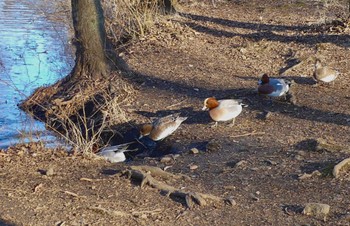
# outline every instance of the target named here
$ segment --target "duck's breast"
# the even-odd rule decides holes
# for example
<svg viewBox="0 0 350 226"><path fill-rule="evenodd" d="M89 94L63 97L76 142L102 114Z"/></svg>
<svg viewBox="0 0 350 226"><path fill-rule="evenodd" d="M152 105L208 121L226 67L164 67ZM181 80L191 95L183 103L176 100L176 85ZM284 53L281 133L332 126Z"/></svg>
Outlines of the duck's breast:
<svg viewBox="0 0 350 226"><path fill-rule="evenodd" d="M232 103L227 102L223 105L222 106L220 102L220 106L209 111L209 113L211 117L214 121L226 121L231 120L236 117L240 114L242 110L242 107L237 101L235 105L234 102L230 102Z"/></svg>

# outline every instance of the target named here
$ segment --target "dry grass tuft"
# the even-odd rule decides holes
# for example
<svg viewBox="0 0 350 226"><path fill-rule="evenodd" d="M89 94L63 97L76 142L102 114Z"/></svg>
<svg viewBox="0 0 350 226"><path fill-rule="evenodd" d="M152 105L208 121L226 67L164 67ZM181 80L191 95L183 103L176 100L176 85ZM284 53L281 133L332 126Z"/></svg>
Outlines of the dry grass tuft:
<svg viewBox="0 0 350 226"><path fill-rule="evenodd" d="M122 42L144 36L157 21L160 17L160 9L158 0L151 0L147 1L141 0L110 0L108 1L103 1L104 14L105 18L105 25L107 33L110 39L115 43Z"/></svg>
<svg viewBox="0 0 350 226"><path fill-rule="evenodd" d="M63 140L73 147L74 152L81 152L85 154L95 152L97 148L109 142L103 135L105 133L113 134L119 131L115 131L116 125L120 125L128 122L129 120L123 106L132 100L135 93L133 87L117 75L112 74L110 79L106 81L95 81L91 80L75 86L68 92L65 89L61 94L58 90L59 98L54 98L51 92L52 87L40 88L27 100L22 104L22 108L30 112L37 117L37 110L45 113L45 116L41 118L46 124L48 128L58 133ZM50 101L43 101L43 97Z"/></svg>

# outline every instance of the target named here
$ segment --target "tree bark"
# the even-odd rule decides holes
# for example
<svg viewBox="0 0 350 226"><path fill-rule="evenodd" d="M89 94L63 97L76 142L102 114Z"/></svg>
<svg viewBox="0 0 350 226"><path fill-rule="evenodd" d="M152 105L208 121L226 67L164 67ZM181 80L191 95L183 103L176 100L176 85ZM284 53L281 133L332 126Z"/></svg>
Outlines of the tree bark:
<svg viewBox="0 0 350 226"><path fill-rule="evenodd" d="M80 79L84 77L96 79L108 76L111 67L111 63L107 56L106 50L109 51L109 46L106 37L102 7L99 0L71 0L72 9L73 23L75 32L77 53L76 54L76 63L70 79L75 80Z"/></svg>

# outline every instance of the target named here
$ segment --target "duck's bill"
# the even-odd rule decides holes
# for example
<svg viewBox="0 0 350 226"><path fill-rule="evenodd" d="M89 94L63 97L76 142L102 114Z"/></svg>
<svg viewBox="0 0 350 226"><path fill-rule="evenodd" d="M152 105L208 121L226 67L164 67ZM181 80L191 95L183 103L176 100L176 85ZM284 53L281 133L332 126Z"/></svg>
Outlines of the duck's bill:
<svg viewBox="0 0 350 226"><path fill-rule="evenodd" d="M202 109L202 111L208 110L208 109L205 105Z"/></svg>

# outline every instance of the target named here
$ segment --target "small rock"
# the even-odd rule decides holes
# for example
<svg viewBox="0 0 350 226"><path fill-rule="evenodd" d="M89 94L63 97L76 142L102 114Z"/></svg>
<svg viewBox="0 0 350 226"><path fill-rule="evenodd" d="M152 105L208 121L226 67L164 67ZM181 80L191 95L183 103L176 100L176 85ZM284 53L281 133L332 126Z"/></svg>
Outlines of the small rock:
<svg viewBox="0 0 350 226"><path fill-rule="evenodd" d="M334 166L333 171L332 173L335 178L338 178L340 176L340 172L342 171L349 170L350 168L350 158L348 158L341 161L341 162Z"/></svg>
<svg viewBox="0 0 350 226"><path fill-rule="evenodd" d="M45 173L46 176L52 176L56 173L54 173L54 169L51 165Z"/></svg>
<svg viewBox="0 0 350 226"><path fill-rule="evenodd" d="M232 198L228 198L224 201L231 206L236 206L237 205L236 201Z"/></svg>
<svg viewBox="0 0 350 226"><path fill-rule="evenodd" d="M198 165L190 165L190 170L194 170L198 168Z"/></svg>
<svg viewBox="0 0 350 226"><path fill-rule="evenodd" d="M240 51L243 55L244 54L247 52L247 49L243 48L240 48L239 52Z"/></svg>
<svg viewBox="0 0 350 226"><path fill-rule="evenodd" d="M330 206L328 204L314 203L307 203L304 208L304 209L302 213L306 215L317 216L324 216L328 214L330 210Z"/></svg>
<svg viewBox="0 0 350 226"><path fill-rule="evenodd" d="M235 164L235 167L242 167L246 165L247 163L247 161L246 160L242 160L238 162Z"/></svg>
<svg viewBox="0 0 350 226"><path fill-rule="evenodd" d="M310 174L306 173L303 174L298 177L299 180L303 180L311 178L315 176L321 176L322 174L317 170L316 170L311 173Z"/></svg>
<svg viewBox="0 0 350 226"><path fill-rule="evenodd" d="M265 160L266 163L270 165L277 165L277 162L276 162L272 160Z"/></svg>
<svg viewBox="0 0 350 226"><path fill-rule="evenodd" d="M161 158L160 162L163 163L169 163L173 161L173 158L169 156L165 156Z"/></svg>
<svg viewBox="0 0 350 226"><path fill-rule="evenodd" d="M190 151L191 154L198 154L199 152L200 151L196 148L192 148Z"/></svg>
<svg viewBox="0 0 350 226"><path fill-rule="evenodd" d="M251 193L250 196L254 201L259 201L259 196L258 198L255 194Z"/></svg>

